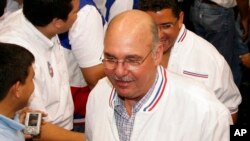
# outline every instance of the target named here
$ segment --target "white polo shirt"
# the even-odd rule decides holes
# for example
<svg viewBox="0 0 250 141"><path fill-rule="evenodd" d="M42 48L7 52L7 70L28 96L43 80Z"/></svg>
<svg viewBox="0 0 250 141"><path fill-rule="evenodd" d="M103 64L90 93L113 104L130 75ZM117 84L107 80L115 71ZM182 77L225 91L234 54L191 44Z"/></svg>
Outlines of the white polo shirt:
<svg viewBox="0 0 250 141"><path fill-rule="evenodd" d="M72 98L70 90L68 72L64 56L63 48L61 47L57 36L53 37L51 40L46 37L33 26L24 16L21 9L11 15L4 21L4 25L0 30L0 41L5 42L17 44L24 47L33 53L35 57L35 79L34 77L35 88L34 92L30 99L29 106L34 109L40 110L49 114L46 120L66 129L72 129L73 125L73 111L74 111Z"/></svg>
<svg viewBox="0 0 250 141"><path fill-rule="evenodd" d="M212 1L223 7L227 8L231 8L237 5L237 4L236 0L210 0Z"/></svg>
<svg viewBox="0 0 250 141"><path fill-rule="evenodd" d="M118 14L124 11L133 9L134 0L114 0L114 2L106 0L93 0L95 3L98 9L100 9L100 11L105 18L109 21ZM107 5L112 5L109 7L105 6ZM111 3L113 4L110 4Z"/></svg>
<svg viewBox="0 0 250 141"><path fill-rule="evenodd" d="M2 20L4 20L7 16L21 8L22 8L22 5L18 5L20 4L15 0L7 0L6 6L4 12L4 13L0 18L0 22L1 24Z"/></svg>
<svg viewBox="0 0 250 141"><path fill-rule="evenodd" d="M135 115L135 119L131 136L130 141L229 141L229 126L232 122L230 114L226 107L220 103L213 93L209 91L200 83L194 80L176 74L166 70L161 67L158 67L158 76L156 79L156 84L152 86L152 93L147 101L142 106L140 110ZM99 81L95 88L91 92L87 103L86 126L86 136L88 141L119 141L119 137L114 113L115 109L114 110L115 101L118 96L110 81L106 77Z"/></svg>
<svg viewBox="0 0 250 141"><path fill-rule="evenodd" d="M69 68L70 80L70 85L76 87L82 87L87 86L87 84L83 77L81 72L80 67L83 68L93 67L94 66L102 63L100 59L101 56L103 51L104 30L103 28L101 15L100 14L94 6L90 5L85 6L79 10L77 19L74 23L69 31L69 42L71 46L71 50L66 50L65 52L67 56L66 55L66 60Z"/></svg>
<svg viewBox="0 0 250 141"><path fill-rule="evenodd" d="M238 107L241 102L241 95L237 87L234 82L233 78L232 73L226 61L225 60L212 44L190 31L186 29L184 25L183 25L175 42L174 46L171 50L170 56L167 69L176 73L190 77L199 81L205 84L209 89L213 91L218 99L229 109L232 114L238 111Z"/></svg>

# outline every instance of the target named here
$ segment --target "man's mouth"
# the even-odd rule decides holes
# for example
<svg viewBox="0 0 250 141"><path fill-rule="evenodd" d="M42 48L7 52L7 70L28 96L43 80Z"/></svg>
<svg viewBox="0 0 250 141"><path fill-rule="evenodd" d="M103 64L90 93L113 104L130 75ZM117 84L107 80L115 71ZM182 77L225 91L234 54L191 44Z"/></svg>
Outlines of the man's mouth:
<svg viewBox="0 0 250 141"><path fill-rule="evenodd" d="M166 51L170 48L170 40L166 39L162 39L160 40L163 46L165 52Z"/></svg>

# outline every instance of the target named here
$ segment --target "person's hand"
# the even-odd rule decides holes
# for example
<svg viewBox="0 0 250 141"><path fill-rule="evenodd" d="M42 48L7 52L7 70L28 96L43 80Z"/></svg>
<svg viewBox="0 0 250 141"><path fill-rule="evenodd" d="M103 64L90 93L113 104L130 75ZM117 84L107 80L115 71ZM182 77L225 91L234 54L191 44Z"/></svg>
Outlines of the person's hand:
<svg viewBox="0 0 250 141"><path fill-rule="evenodd" d="M27 111L28 112L38 112L42 113L42 117L46 117L48 115L46 113L38 110L34 110L30 109L27 107L26 107L22 109L17 112L19 115L19 122L23 124L24 124ZM28 134L24 134L25 139L29 139L33 138L33 136ZM43 122L42 123L43 125Z"/></svg>
<svg viewBox="0 0 250 141"><path fill-rule="evenodd" d="M250 68L250 53L246 53L248 54L241 55L240 58L240 59L244 66L247 66L245 67Z"/></svg>
<svg viewBox="0 0 250 141"><path fill-rule="evenodd" d="M248 18L244 18L246 19L241 19L240 24L242 30L242 34L241 37L243 41L246 41L248 39L249 33L249 27Z"/></svg>
<svg viewBox="0 0 250 141"><path fill-rule="evenodd" d="M29 112L38 112L42 113L42 117L46 117L48 115L46 113L42 111L29 109L28 107L24 107L24 108L20 110L17 112L19 115L19 122L23 124L24 124L25 120L26 113Z"/></svg>

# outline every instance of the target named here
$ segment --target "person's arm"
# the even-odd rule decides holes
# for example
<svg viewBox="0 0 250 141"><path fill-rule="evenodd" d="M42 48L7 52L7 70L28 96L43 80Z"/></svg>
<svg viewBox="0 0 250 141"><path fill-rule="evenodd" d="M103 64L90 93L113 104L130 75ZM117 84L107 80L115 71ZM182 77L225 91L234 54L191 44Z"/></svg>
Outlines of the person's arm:
<svg viewBox="0 0 250 141"><path fill-rule="evenodd" d="M76 60L80 67L84 78L90 88L94 87L98 80L105 76L103 68L102 63L100 60L101 54L102 56L103 46L104 32L101 15L100 14L94 6L85 6L78 12L78 16L76 21L70 30L69 34L70 44L71 42L72 51L76 59Z"/></svg>
<svg viewBox="0 0 250 141"><path fill-rule="evenodd" d="M250 53L245 54L240 56L241 61L245 67L246 66L248 68L250 68Z"/></svg>
<svg viewBox="0 0 250 141"><path fill-rule="evenodd" d="M237 0L237 5L239 10L240 16L240 24L243 31L242 34L242 38L244 42L248 37L249 35L249 31L248 16L248 11L249 7L248 0Z"/></svg>
<svg viewBox="0 0 250 141"><path fill-rule="evenodd" d="M72 141L85 141L85 134L83 133L75 132L67 130L63 128L57 126L50 123L43 123L41 126L41 131L39 136L32 139L34 141Z"/></svg>
<svg viewBox="0 0 250 141"><path fill-rule="evenodd" d="M99 79L103 78L105 76L103 66L104 65L100 64L92 67L86 68L81 68L81 72L83 73L84 78L88 84L88 85L90 88L91 89L95 86Z"/></svg>
<svg viewBox="0 0 250 141"><path fill-rule="evenodd" d="M231 116L234 124L236 124L238 119L238 112L234 113L231 113Z"/></svg>
<svg viewBox="0 0 250 141"><path fill-rule="evenodd" d="M219 99L229 110L231 114L232 120L233 118L233 123L236 123L237 121L239 106L242 100L242 98L240 92L238 88L234 82L233 76L230 68L226 61L224 59L223 63L220 64L221 69L219 69L218 74L220 74L215 77L218 79L215 79L214 83L216 83L216 85L214 91Z"/></svg>

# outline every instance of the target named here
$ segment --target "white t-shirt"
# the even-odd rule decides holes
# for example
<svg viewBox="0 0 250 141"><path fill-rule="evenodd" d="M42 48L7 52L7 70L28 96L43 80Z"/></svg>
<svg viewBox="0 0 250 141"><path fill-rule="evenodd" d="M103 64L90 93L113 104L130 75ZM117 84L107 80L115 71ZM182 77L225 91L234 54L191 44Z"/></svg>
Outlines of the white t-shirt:
<svg viewBox="0 0 250 141"><path fill-rule="evenodd" d="M212 1L223 7L227 8L231 8L237 5L236 0L210 0Z"/></svg>
<svg viewBox="0 0 250 141"><path fill-rule="evenodd" d="M238 111L238 107L241 102L241 96L239 91L237 87L234 82L233 78L232 73L227 63L220 53L216 49L212 44L190 31L186 29L184 25L183 25L180 31L173 48L171 50L167 69L173 72L186 76L190 77L199 81L205 84L209 89L213 91L218 99L229 109L232 114Z"/></svg>
<svg viewBox="0 0 250 141"><path fill-rule="evenodd" d="M69 31L69 42L71 46L71 50L65 50L66 58L67 63L69 68L70 84L71 86L78 87L82 87L87 86L87 84L83 77L81 72L80 67L83 68L93 67L94 66L102 63L100 59L101 56L103 51L103 47L104 31L102 23L102 19L100 14L94 6L90 5L87 5L80 9L81 10L77 13L78 15L77 19L74 23Z"/></svg>
<svg viewBox="0 0 250 141"><path fill-rule="evenodd" d="M35 57L35 65L34 63L35 76L34 80L35 88L34 92L30 99L29 103L29 107L35 109L43 111L48 114L46 120L66 129L72 129L73 125L73 110L74 112L73 102L70 90L68 72L64 56L64 48L60 45L57 35L50 40L35 28L24 16L21 9L7 17L3 24L4 25L0 30L0 41L5 42L17 44L24 47L30 51Z"/></svg>
<svg viewBox="0 0 250 141"><path fill-rule="evenodd" d="M20 4L16 1L14 0L7 0L6 6L4 12L4 13L0 18L0 22L1 24L2 20L4 20L7 16L21 8L22 8L22 5L18 5Z"/></svg>
<svg viewBox="0 0 250 141"><path fill-rule="evenodd" d="M105 18L109 21L118 14L124 11L133 9L134 0L114 0L114 1L110 7L111 8L107 9L106 4L106 3L110 3L110 1L106 0L93 0L96 4L97 7ZM109 14L107 17L107 12L109 12Z"/></svg>
<svg viewBox="0 0 250 141"><path fill-rule="evenodd" d="M230 114L226 107L220 103L213 93L209 91L200 83L191 79L167 71L161 67L158 67L158 76L157 81L153 88L153 92L147 102L143 104L141 109L136 114L130 141L210 141L229 141L229 126L232 122ZM105 79L100 80L96 86L91 92L87 103L86 126L86 136L88 141L119 141L118 132L114 115L114 102L117 97L117 95L110 82L106 77Z"/></svg>

